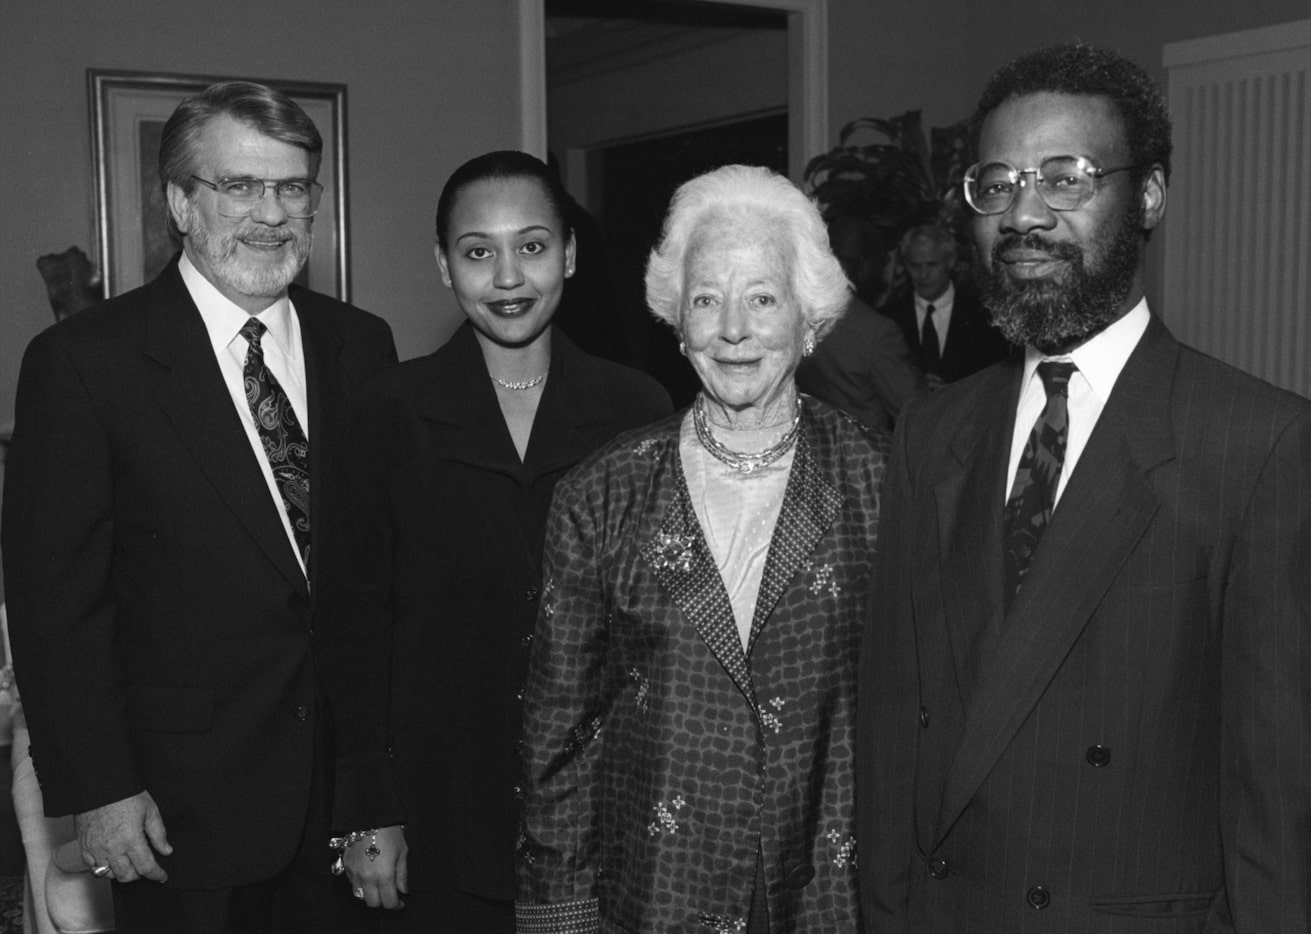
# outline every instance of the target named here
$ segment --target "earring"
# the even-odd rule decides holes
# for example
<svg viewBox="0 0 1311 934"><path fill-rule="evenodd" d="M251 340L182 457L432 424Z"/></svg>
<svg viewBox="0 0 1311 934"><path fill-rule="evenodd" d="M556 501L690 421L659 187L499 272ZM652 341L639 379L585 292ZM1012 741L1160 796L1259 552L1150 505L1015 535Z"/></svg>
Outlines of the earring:
<svg viewBox="0 0 1311 934"><path fill-rule="evenodd" d="M803 357L809 357L814 353L816 345L813 335L807 334L804 339L803 344Z"/></svg>
<svg viewBox="0 0 1311 934"><path fill-rule="evenodd" d="M685 341L680 339L678 346L678 351L680 355L686 357L686 346Z"/></svg>

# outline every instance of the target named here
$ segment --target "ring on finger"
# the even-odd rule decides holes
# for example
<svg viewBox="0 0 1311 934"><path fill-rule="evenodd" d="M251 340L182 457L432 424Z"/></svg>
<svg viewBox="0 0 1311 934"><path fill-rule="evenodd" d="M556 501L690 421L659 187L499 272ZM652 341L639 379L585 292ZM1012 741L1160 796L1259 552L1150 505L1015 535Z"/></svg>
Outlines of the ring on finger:
<svg viewBox="0 0 1311 934"><path fill-rule="evenodd" d="M90 870L92 875L98 878L105 878L111 876L112 872L112 868L108 865L101 865L94 867Z"/></svg>
<svg viewBox="0 0 1311 934"><path fill-rule="evenodd" d="M358 899L364 899L365 893L363 887L355 887L352 891L353 896Z"/></svg>

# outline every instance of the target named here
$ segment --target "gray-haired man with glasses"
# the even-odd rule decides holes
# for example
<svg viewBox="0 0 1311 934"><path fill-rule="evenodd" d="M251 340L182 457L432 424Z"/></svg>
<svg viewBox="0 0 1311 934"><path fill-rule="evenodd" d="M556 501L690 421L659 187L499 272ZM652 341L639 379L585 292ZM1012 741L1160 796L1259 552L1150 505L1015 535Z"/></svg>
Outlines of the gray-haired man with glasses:
<svg viewBox="0 0 1311 934"><path fill-rule="evenodd" d="M348 398L355 386L396 359L390 330L383 320L292 284L310 254L322 141L311 119L282 92L249 82L222 82L181 103L164 127L159 161L170 225L183 250L154 282L79 313L36 337L24 356L5 488L3 545L11 634L47 814L74 814L83 860L91 874L113 880L117 931L210 934L278 932L346 932L369 920L328 873L329 730L314 670L311 590L319 531L333 509L320 495Z"/></svg>
<svg viewBox="0 0 1311 934"><path fill-rule="evenodd" d="M979 163L967 172L963 193L975 212L976 270L984 302L1004 336L1027 349L910 407L900 423L884 494L876 592L862 653L858 776L862 916L868 932L998 934L1042 930L1127 934L1145 931L1307 934L1311 912L1311 404L1177 343L1145 296L1142 273L1149 235L1164 220L1171 155L1170 120L1160 91L1139 66L1113 54L1076 43L1026 55L994 75L973 118ZM1167 294L1161 302L1173 316L1190 312Z"/></svg>

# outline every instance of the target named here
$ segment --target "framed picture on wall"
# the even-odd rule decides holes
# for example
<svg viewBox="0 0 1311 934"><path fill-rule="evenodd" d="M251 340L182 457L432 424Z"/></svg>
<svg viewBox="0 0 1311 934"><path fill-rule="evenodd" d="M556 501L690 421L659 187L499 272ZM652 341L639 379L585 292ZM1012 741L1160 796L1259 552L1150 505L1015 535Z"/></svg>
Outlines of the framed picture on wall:
<svg viewBox="0 0 1311 934"><path fill-rule="evenodd" d="M97 255L107 297L117 295L154 279L177 250L168 233L166 204L158 172L158 151L163 126L179 102L224 77L179 75L88 69L96 217ZM258 79L251 79L278 88L298 103L316 124L325 144L317 180L326 188L313 224L313 249L297 283L349 302L346 178L345 85Z"/></svg>

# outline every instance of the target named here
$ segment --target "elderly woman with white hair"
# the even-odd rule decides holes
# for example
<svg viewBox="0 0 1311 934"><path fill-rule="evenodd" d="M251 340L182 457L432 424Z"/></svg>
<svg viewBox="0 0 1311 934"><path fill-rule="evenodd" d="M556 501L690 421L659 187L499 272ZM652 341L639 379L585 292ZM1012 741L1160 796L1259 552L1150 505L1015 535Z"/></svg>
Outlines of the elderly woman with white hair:
<svg viewBox="0 0 1311 934"><path fill-rule="evenodd" d="M690 410L619 438L580 464L556 489L548 529L543 592L525 696L524 828L518 851L519 932L856 932L857 924L853 765L856 660L888 440L795 389L794 370L841 314L850 292L815 205L785 178L762 168L729 165L689 181L677 190L646 277L648 303L677 332L702 385Z"/></svg>

